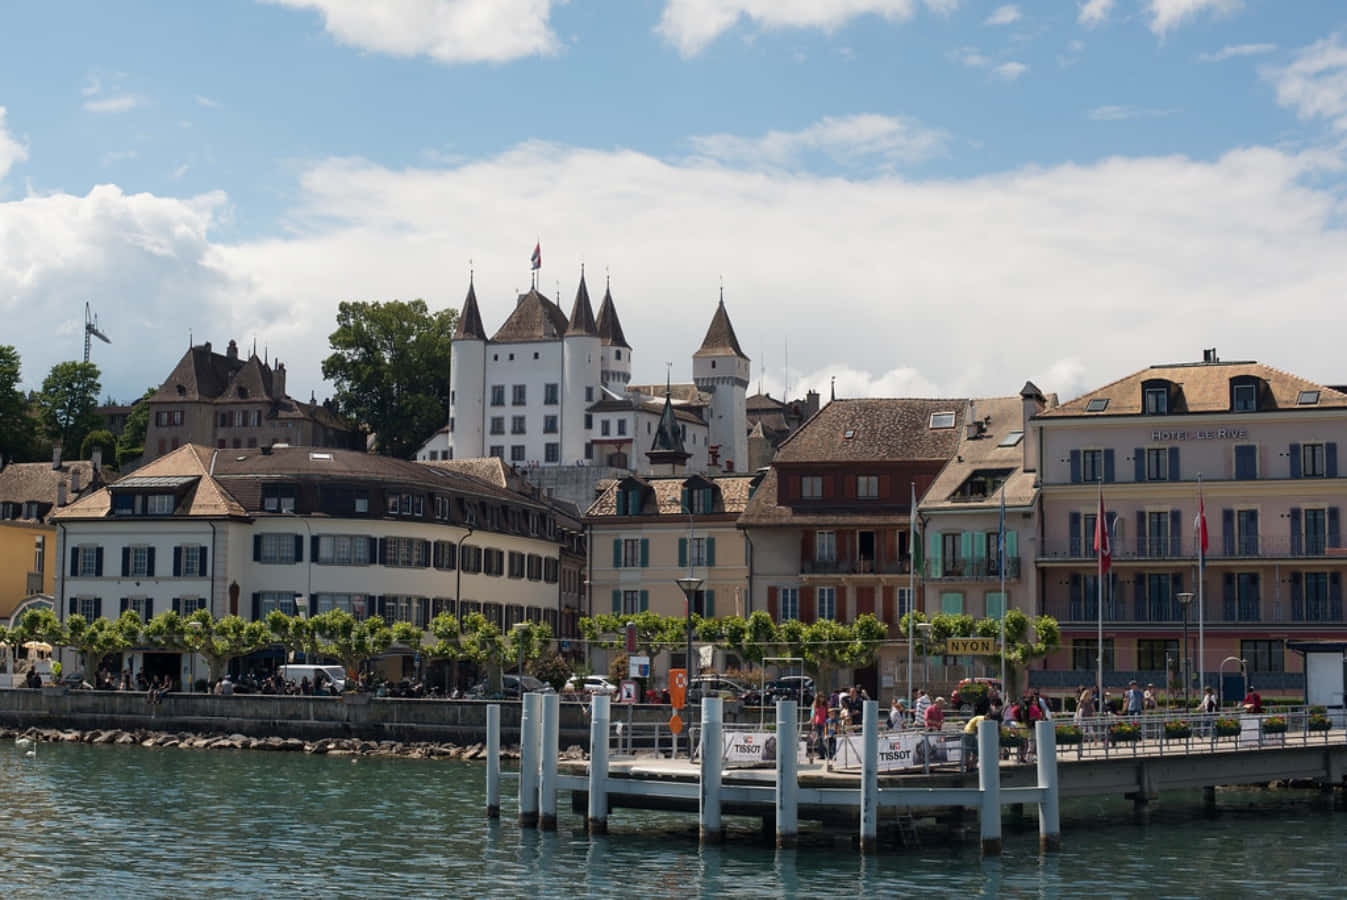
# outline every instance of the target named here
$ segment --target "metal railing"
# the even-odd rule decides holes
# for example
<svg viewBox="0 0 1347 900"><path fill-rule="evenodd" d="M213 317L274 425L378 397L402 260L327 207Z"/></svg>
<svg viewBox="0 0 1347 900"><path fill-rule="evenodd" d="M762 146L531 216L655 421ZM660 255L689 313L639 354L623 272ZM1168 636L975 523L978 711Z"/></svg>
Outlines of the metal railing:
<svg viewBox="0 0 1347 900"><path fill-rule="evenodd" d="M994 558L977 558L973 559L942 559L938 565L934 560L927 564L926 578L934 580L947 579L997 579L1001 575L998 561ZM1006 556L1005 577L1011 579L1020 577L1020 556Z"/></svg>
<svg viewBox="0 0 1347 900"><path fill-rule="evenodd" d="M1218 539L1212 534L1205 557L1210 562L1229 560L1308 558L1314 559L1335 558L1347 559L1347 548L1342 547L1340 538L1335 545L1326 534L1308 533L1294 539L1254 535ZM1110 543L1111 558L1114 562L1140 560L1196 560L1197 548L1190 534L1176 540L1171 536L1138 539L1115 536ZM1093 561L1095 557L1092 538L1045 541L1037 558L1042 561L1067 560Z"/></svg>
<svg viewBox="0 0 1347 900"><path fill-rule="evenodd" d="M862 558L851 560L805 560L801 562L801 574L833 574L856 575L879 574L906 574L910 572L911 564L910 557L897 560L867 559Z"/></svg>
<svg viewBox="0 0 1347 900"><path fill-rule="evenodd" d="M1203 609L1203 620L1208 624L1295 624L1342 623L1347 620L1347 613L1341 598L1323 597L1296 599L1286 595L1226 600L1217 588L1209 588ZM1105 624L1163 624L1181 628L1183 621L1182 607L1172 597L1151 601L1145 597L1138 603L1135 589L1120 581L1114 588L1113 596L1105 598L1103 608ZM1098 614L1097 599L1092 596L1074 600L1050 595L1044 606L1044 613L1063 623L1096 623ZM1195 625L1199 618L1195 598L1188 613L1189 623Z"/></svg>

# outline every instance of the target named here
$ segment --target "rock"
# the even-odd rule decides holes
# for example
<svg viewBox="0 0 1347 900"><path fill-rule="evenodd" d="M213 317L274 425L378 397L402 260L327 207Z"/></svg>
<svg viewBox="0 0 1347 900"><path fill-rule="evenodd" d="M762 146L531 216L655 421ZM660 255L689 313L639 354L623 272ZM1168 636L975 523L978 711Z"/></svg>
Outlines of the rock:
<svg viewBox="0 0 1347 900"><path fill-rule="evenodd" d="M295 738L288 738L280 741L279 750L287 752L301 752L305 750L305 741Z"/></svg>
<svg viewBox="0 0 1347 900"><path fill-rule="evenodd" d="M581 760L585 758L585 752L581 746L577 745L570 745L562 754L562 758L569 760Z"/></svg>
<svg viewBox="0 0 1347 900"><path fill-rule="evenodd" d="M118 745L133 745L137 743L136 738L131 734L123 732L118 735L115 740L114 743Z"/></svg>
<svg viewBox="0 0 1347 900"><path fill-rule="evenodd" d="M181 742L175 738L170 738L159 744L157 746L165 748L177 747L181 745Z"/></svg>
<svg viewBox="0 0 1347 900"><path fill-rule="evenodd" d="M115 731L104 731L97 736L93 743L102 744L110 744L115 742L120 735L120 733Z"/></svg>
<svg viewBox="0 0 1347 900"><path fill-rule="evenodd" d="M139 744L143 747L150 748L155 747L155 743L153 739L149 739L147 738Z"/></svg>

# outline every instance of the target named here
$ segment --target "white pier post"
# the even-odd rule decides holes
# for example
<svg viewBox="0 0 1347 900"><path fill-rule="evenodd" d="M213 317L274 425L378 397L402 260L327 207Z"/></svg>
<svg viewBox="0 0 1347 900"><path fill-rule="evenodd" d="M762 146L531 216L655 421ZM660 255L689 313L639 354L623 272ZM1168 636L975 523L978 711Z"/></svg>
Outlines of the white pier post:
<svg viewBox="0 0 1347 900"><path fill-rule="evenodd" d="M1061 846L1059 808L1058 771L1056 760L1056 747L1055 724L1050 721L1040 721L1036 723L1037 735L1037 775L1038 787L1043 790L1043 797L1038 806L1040 838L1040 849L1044 851L1059 850Z"/></svg>
<svg viewBox="0 0 1347 900"><path fill-rule="evenodd" d="M499 819L500 809L500 704L491 704L486 707L486 727L487 731L486 750L486 816L491 819Z"/></svg>
<svg viewBox="0 0 1347 900"><path fill-rule="evenodd" d="M541 694L529 692L522 695L521 703L519 789L518 793L519 825L526 827L535 827L538 823L538 807L539 738L541 711Z"/></svg>
<svg viewBox="0 0 1347 900"><path fill-rule="evenodd" d="M860 794L860 849L862 853L874 853L877 849L878 789L877 781L878 759L878 702L874 700L864 700L862 733L863 741L862 772Z"/></svg>
<svg viewBox="0 0 1347 900"><path fill-rule="evenodd" d="M555 831L557 826L556 804L557 798L556 784L557 780L559 736L559 695L553 693L541 695L541 768L539 788L539 828L545 831Z"/></svg>
<svg viewBox="0 0 1347 900"><path fill-rule="evenodd" d="M587 823L590 834L606 834L608 806L606 791L608 772L608 739L610 708L610 697L602 694L593 694L591 702L590 769Z"/></svg>
<svg viewBox="0 0 1347 900"><path fill-rule="evenodd" d="M700 762L699 794L700 798L699 810L700 814L699 830L701 843L720 843L723 839L721 809L723 700L718 697L707 697L702 699L702 750Z"/></svg>
<svg viewBox="0 0 1347 900"><path fill-rule="evenodd" d="M1001 813L1000 802L1000 753L998 723L991 720L985 720L977 727L979 786L981 792L980 825L982 855L1000 855L1002 851Z"/></svg>
<svg viewBox="0 0 1347 900"><path fill-rule="evenodd" d="M778 700L776 705L777 733L775 817L776 821L776 841L779 848L792 847L796 845L798 833L798 786L796 700Z"/></svg>

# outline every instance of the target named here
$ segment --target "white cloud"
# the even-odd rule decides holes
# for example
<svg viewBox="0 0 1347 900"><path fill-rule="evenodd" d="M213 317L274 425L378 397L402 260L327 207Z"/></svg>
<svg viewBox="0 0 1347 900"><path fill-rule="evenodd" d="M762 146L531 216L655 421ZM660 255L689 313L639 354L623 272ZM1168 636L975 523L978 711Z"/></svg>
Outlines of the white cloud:
<svg viewBox="0 0 1347 900"><path fill-rule="evenodd" d="M524 57L554 53L560 45L549 25L551 7L566 0L365 0L265 0L292 8L317 10L323 17L325 30L339 42L365 50L399 56L426 56L443 63L502 62Z"/></svg>
<svg viewBox="0 0 1347 900"><path fill-rule="evenodd" d="M1010 61L998 65L993 69L993 73L999 78L1006 81L1015 81L1029 69L1027 65L1017 61Z"/></svg>
<svg viewBox="0 0 1347 900"><path fill-rule="evenodd" d="M1097 107L1089 111L1088 118L1095 121L1117 121L1142 118L1153 118L1166 117L1177 113L1181 110L1175 108L1148 108L1125 105L1106 105Z"/></svg>
<svg viewBox="0 0 1347 900"><path fill-rule="evenodd" d="M206 96L197 94L194 97L195 102L200 106L207 108L216 109L220 108L223 104Z"/></svg>
<svg viewBox="0 0 1347 900"><path fill-rule="evenodd" d="M1228 45L1220 50L1213 52L1206 52L1199 54L1198 61L1205 63L1211 63L1220 62L1231 58L1265 54L1277 51L1277 45L1270 43L1249 43L1237 45Z"/></svg>
<svg viewBox="0 0 1347 900"><path fill-rule="evenodd" d="M976 47L963 47L956 50L950 51L947 55L950 60L971 68L982 68L990 66L992 62L991 58L980 52Z"/></svg>
<svg viewBox="0 0 1347 900"><path fill-rule="evenodd" d="M1021 13L1017 6L1013 4L1008 4L997 7L988 17L984 22L984 25L995 26L1000 26L1012 24L1021 18Z"/></svg>
<svg viewBox="0 0 1347 900"><path fill-rule="evenodd" d="M1077 20L1082 26L1093 27L1102 24L1108 19L1114 5L1115 0L1088 0L1080 6Z"/></svg>
<svg viewBox="0 0 1347 900"><path fill-rule="evenodd" d="M815 28L832 31L854 19L866 15L875 15L891 22L905 22L913 17L920 4L933 13L947 15L957 8L957 0L667 0L656 30L685 56L695 55L744 17L763 28Z"/></svg>
<svg viewBox="0 0 1347 900"><path fill-rule="evenodd" d="M27 146L9 133L6 126L6 108L0 105L0 179L3 179L14 165L25 161L28 157L28 151ZM0 246L4 246L1 241Z"/></svg>
<svg viewBox="0 0 1347 900"><path fill-rule="evenodd" d="M110 96L86 100L83 104L83 108L87 111L102 114L116 114L126 112L145 104L145 99L134 94L118 94Z"/></svg>
<svg viewBox="0 0 1347 900"><path fill-rule="evenodd" d="M805 154L822 153L838 162L847 164L876 162L885 165L919 162L944 152L949 135L942 131L925 127L914 119L870 114L838 117L826 117L808 128L793 132L773 131L759 137L719 134L691 138L693 146L700 155L727 163L777 167L787 167L797 164Z"/></svg>
<svg viewBox="0 0 1347 900"><path fill-rule="evenodd" d="M1164 35L1168 30L1207 12L1215 16L1228 15L1241 8L1243 4L1242 0L1149 0L1147 5L1150 16L1150 29L1158 35Z"/></svg>
<svg viewBox="0 0 1347 900"><path fill-rule="evenodd" d="M1319 118L1328 120L1337 131L1347 130L1347 50L1338 34L1334 34L1298 51L1290 64L1282 68L1267 68L1261 71L1262 76L1275 84L1278 102L1282 105L1294 109L1299 117L1306 120Z"/></svg>

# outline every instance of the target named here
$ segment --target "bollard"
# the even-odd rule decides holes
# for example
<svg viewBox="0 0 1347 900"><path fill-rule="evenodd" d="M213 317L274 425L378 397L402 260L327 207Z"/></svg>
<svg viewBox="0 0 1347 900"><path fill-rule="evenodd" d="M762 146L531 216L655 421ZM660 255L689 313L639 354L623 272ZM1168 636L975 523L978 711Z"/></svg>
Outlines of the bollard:
<svg viewBox="0 0 1347 900"><path fill-rule="evenodd" d="M796 700L778 700L776 706L777 725L776 784L775 809L777 847L782 848L796 846L798 831L798 776L797 769Z"/></svg>
<svg viewBox="0 0 1347 900"><path fill-rule="evenodd" d="M721 784L723 748L722 734L723 700L718 697L705 697L702 702L702 747L700 763L699 796L699 830L701 843L718 843L724 839L721 814Z"/></svg>
<svg viewBox="0 0 1347 900"><path fill-rule="evenodd" d="M486 752L486 816L491 819L499 819L500 805L500 704L489 704L486 709L486 725L487 729Z"/></svg>
<svg viewBox="0 0 1347 900"><path fill-rule="evenodd" d="M860 795L860 848L862 853L874 853L877 849L878 789L877 781L878 759L878 702L874 700L864 700L862 735L863 740L862 773Z"/></svg>
<svg viewBox="0 0 1347 900"><path fill-rule="evenodd" d="M541 694L525 693L521 699L520 752L519 787L518 793L519 825L532 828L538 824L538 805L539 738L541 711Z"/></svg>
<svg viewBox="0 0 1347 900"><path fill-rule="evenodd" d="M1037 769L1038 787L1044 791L1043 797L1038 806L1041 851L1058 851L1061 846L1059 808L1058 772L1056 760L1056 736L1054 723L1050 721L1040 721L1036 723L1037 739Z"/></svg>
<svg viewBox="0 0 1347 900"><path fill-rule="evenodd" d="M1002 851L1001 812L999 794L1000 782L999 739L998 722L985 720L977 726L979 786L981 793L980 823L982 856L999 855Z"/></svg>
<svg viewBox="0 0 1347 900"><path fill-rule="evenodd" d="M608 741L610 698L606 695L594 694L591 703L590 770L587 824L590 834L607 834L606 824L608 809L606 791L608 772Z"/></svg>
<svg viewBox="0 0 1347 900"><path fill-rule="evenodd" d="M557 826L556 802L557 796L556 784L557 778L559 738L559 696L553 693L541 695L541 747L540 751L541 767L539 786L539 828L545 831L555 831Z"/></svg>

